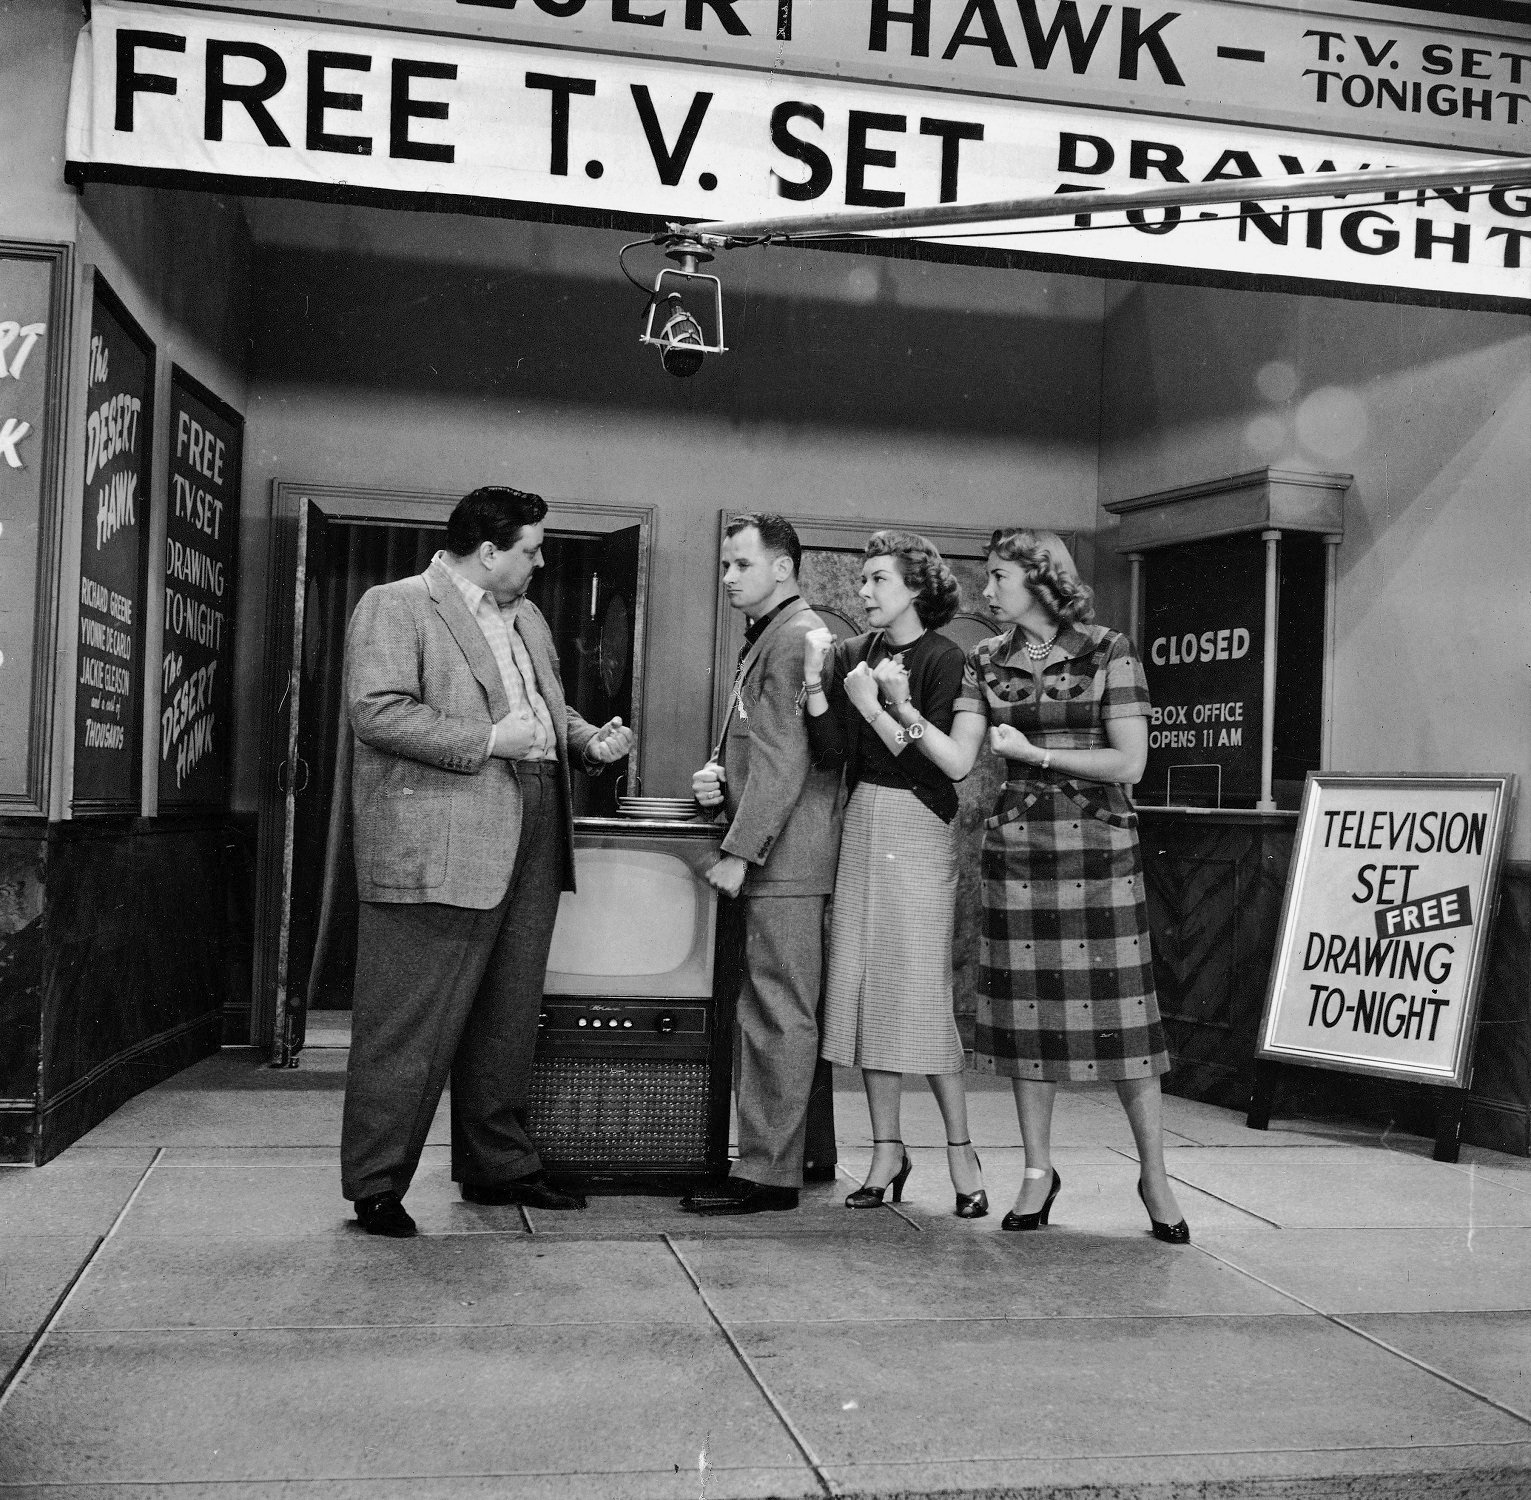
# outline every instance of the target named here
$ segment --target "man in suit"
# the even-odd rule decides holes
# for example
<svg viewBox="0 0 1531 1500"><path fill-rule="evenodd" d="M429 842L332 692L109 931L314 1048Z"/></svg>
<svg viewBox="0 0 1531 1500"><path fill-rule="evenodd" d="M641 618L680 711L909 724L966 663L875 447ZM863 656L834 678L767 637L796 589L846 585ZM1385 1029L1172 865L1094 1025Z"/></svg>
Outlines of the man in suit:
<svg viewBox="0 0 1531 1500"><path fill-rule="evenodd" d="M540 496L493 486L465 495L448 520L447 544L423 574L368 590L352 617L346 647L345 692L355 740L353 787L354 842L360 903L353 1025L342 1130L342 1187L369 1233L406 1238L417 1228L402 1204L447 1078L451 1078L452 1174L467 1202L578 1209L585 1201L552 1186L522 1125L549 947L561 890L574 888L569 758L593 772L628 755L632 735L617 718L597 729L566 705L551 631L525 593L540 565L546 504Z"/></svg>
<svg viewBox="0 0 1531 1500"><path fill-rule="evenodd" d="M839 771L813 767L803 717L805 636L823 623L798 594L799 539L789 522L776 514L737 516L724 530L721 578L731 606L750 618L719 755L693 776L693 792L705 808L726 808L730 825L708 879L721 893L744 900L745 972L737 1007L740 1048L737 1086L739 1158L729 1179L682 1200L682 1209L709 1216L796 1208L803 1176L805 1128L818 1057L817 1008L822 977L824 904L833 887L839 844Z"/></svg>

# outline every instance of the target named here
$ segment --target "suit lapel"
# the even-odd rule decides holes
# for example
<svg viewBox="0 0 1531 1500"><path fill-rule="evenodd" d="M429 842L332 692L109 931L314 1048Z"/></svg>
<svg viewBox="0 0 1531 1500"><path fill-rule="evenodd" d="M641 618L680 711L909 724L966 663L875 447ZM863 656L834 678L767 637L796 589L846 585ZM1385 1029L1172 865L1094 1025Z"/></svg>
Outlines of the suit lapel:
<svg viewBox="0 0 1531 1500"><path fill-rule="evenodd" d="M482 631L456 586L443 570L432 566L423 576L438 613L463 652L473 675L485 690L492 719L497 722L509 712L509 702L497 662Z"/></svg>
<svg viewBox="0 0 1531 1500"><path fill-rule="evenodd" d="M801 596L797 596L776 615L757 639L747 655L740 681L741 689L768 648L774 637L787 622L810 607Z"/></svg>

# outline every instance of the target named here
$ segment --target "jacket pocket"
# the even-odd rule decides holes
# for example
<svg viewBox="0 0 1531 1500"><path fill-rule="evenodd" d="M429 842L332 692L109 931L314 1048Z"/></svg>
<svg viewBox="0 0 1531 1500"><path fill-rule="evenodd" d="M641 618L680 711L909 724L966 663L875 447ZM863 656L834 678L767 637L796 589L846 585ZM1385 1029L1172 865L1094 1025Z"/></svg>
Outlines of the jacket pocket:
<svg viewBox="0 0 1531 1500"><path fill-rule="evenodd" d="M426 890L441 886L446 878L450 831L450 797L442 794L424 794L407 787L378 794L372 801L371 813L373 852L370 869L372 883L382 888Z"/></svg>

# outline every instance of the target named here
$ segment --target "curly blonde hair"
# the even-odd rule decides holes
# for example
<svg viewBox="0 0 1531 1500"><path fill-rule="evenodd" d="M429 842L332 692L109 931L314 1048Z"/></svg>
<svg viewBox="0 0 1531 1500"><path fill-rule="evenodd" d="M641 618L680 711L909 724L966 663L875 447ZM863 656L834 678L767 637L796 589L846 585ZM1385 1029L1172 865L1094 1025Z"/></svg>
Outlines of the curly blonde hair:
<svg viewBox="0 0 1531 1500"><path fill-rule="evenodd" d="M988 554L1018 564L1023 571L1028 588L1056 622L1063 624L1086 623L1094 618L1093 590L1081 580L1069 550L1058 533L1011 527L995 529L987 550Z"/></svg>
<svg viewBox="0 0 1531 1500"><path fill-rule="evenodd" d="M905 585L915 595L914 607L921 624L928 629L936 629L948 623L957 614L959 591L955 576L932 543L922 536L911 532L884 530L873 534L864 549L864 562L885 556L893 560Z"/></svg>

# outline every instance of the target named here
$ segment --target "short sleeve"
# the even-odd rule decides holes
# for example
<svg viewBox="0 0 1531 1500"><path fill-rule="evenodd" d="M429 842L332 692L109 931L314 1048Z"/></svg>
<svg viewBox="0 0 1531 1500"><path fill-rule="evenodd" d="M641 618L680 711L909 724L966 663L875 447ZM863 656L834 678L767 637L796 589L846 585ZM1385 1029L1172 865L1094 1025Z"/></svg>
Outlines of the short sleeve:
<svg viewBox="0 0 1531 1500"><path fill-rule="evenodd" d="M922 682L917 707L925 719L943 732L949 732L955 715L955 703L965 676L965 658L959 647L938 635L938 648L927 663Z"/></svg>
<svg viewBox="0 0 1531 1500"><path fill-rule="evenodd" d="M976 648L966 655L960 686L952 706L953 717L958 713L969 712L982 714L987 719L989 715L989 707L980 673L981 669Z"/></svg>
<svg viewBox="0 0 1531 1500"><path fill-rule="evenodd" d="M1111 639L1104 668L1104 681L1100 703L1101 720L1145 716L1150 712L1150 702L1146 679L1141 662L1126 637L1116 633Z"/></svg>

